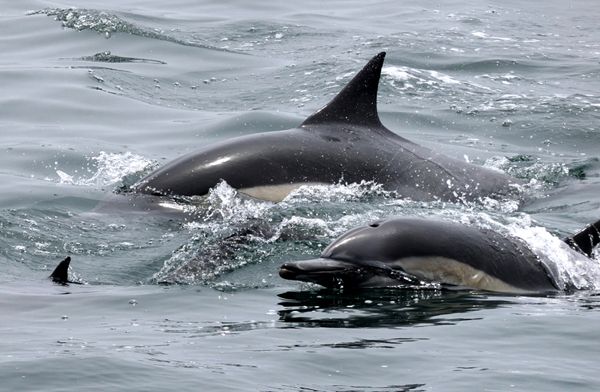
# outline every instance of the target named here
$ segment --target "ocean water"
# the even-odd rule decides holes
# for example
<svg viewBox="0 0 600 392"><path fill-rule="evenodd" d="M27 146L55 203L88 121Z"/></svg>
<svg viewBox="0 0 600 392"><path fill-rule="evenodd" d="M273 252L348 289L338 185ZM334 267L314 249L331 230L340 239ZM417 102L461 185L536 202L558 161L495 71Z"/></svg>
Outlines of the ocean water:
<svg viewBox="0 0 600 392"><path fill-rule="evenodd" d="M600 218L600 29L600 6L596 2L430 1L408 4L390 1L219 2L109 1L4 1L0 10L0 328L0 391L161 391L165 390L316 391L499 391L598 390L600 381L595 365L599 353L600 265L573 261L560 251L559 239ZM295 127L338 92L373 54L386 51L378 105L383 124L402 136L455 157L508 173L526 182L522 199L457 204L417 202L398 198L373 183L304 187L277 204L248 199L222 182L208 196L194 200L168 200L186 213L153 213L131 208L127 188L154 168L208 143L236 136ZM338 293L280 279L276 273L281 262L315 256L334 238L357 224L392 215L428 216L491 228L520 237L555 263L562 278L580 289L574 293L532 297L432 290L375 290L358 293ZM72 275L82 285L56 286L46 278L55 265L67 255L72 257Z"/></svg>

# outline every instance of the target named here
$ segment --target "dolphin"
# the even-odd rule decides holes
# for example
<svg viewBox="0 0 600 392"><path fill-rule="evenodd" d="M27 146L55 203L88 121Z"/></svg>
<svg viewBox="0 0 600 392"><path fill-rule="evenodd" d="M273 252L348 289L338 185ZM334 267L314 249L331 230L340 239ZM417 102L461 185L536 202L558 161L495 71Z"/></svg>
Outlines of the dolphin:
<svg viewBox="0 0 600 392"><path fill-rule="evenodd" d="M331 243L317 259L289 262L282 265L279 272L281 278L311 282L330 288L341 287L348 289L394 286L418 286L428 282L440 284L444 287L465 288L495 292L519 294L535 294L555 292L567 289L559 281L556 271L551 264L543 262L522 240L504 236L494 231L440 220L402 217L382 220L350 230ZM564 240L566 250L583 259L591 257L593 248L600 242L600 220Z"/></svg>
<svg viewBox="0 0 600 392"><path fill-rule="evenodd" d="M207 146L173 161L151 173L131 187L134 192L157 195L197 196L206 194L219 182L224 181L244 194L260 199L277 202L283 200L289 193L303 185L349 183L372 181L383 185L386 190L397 192L398 196L424 201L442 200L451 202L476 200L484 196L504 196L514 192L514 184L519 182L505 174L452 158L409 141L386 128L379 119L377 108L377 93L385 51L374 56L359 73L324 107L307 118L299 127L287 130L259 133L230 139Z"/></svg>

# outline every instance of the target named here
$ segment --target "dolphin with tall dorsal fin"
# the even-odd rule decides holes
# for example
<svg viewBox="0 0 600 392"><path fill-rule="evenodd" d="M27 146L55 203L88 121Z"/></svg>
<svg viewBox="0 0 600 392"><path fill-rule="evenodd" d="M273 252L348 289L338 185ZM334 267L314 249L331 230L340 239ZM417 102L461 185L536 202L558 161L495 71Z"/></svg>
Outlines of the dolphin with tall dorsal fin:
<svg viewBox="0 0 600 392"><path fill-rule="evenodd" d="M516 180L502 173L455 159L416 144L387 129L380 121L377 109L377 93L385 51L371 59L366 65L327 105L310 116L297 128L249 135L221 141L179 158L152 172L132 187L134 191L147 194L192 196L208 194L209 190L222 181L252 197L273 201L281 201L292 191L303 185L349 183L372 181L383 185L386 190L397 192L398 196L425 201L440 200L447 201L474 200L487 196L503 196L513 192Z"/></svg>

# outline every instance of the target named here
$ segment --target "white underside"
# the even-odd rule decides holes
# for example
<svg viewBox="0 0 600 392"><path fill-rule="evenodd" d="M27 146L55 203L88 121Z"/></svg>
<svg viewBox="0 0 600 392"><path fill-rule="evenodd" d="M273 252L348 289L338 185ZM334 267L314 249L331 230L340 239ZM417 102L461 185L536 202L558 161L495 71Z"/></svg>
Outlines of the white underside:
<svg viewBox="0 0 600 392"><path fill-rule="evenodd" d="M263 200L275 202L279 202L284 199L292 192L303 186L307 186L322 185L322 183L313 182L315 183L308 182L306 183L295 183L287 184L269 185L246 188L239 189L240 192L252 197Z"/></svg>
<svg viewBox="0 0 600 392"><path fill-rule="evenodd" d="M524 290L511 285L482 271L456 260L443 257L429 257L425 258L417 257L399 259L394 265L401 268L407 273L425 281L430 281L482 290L497 292L519 294L531 293L531 291Z"/></svg>

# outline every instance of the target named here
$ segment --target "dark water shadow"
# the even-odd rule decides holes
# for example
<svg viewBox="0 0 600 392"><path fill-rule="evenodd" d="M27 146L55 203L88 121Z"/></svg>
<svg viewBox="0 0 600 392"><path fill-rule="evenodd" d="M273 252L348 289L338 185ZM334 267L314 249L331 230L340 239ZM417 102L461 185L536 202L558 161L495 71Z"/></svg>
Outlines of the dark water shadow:
<svg viewBox="0 0 600 392"><path fill-rule="evenodd" d="M577 302L582 309L592 311L600 311L600 291L596 291L592 292L589 292L579 296L574 297L573 300Z"/></svg>
<svg viewBox="0 0 600 392"><path fill-rule="evenodd" d="M333 384L326 387L321 386L303 385L287 385L264 389L265 392L286 391L315 392L329 392L333 391L338 392L356 392L360 391L365 392L419 392L428 390L425 384L417 384L395 385L382 386L360 385L345 385Z"/></svg>
<svg viewBox="0 0 600 392"><path fill-rule="evenodd" d="M492 309L514 304L509 297L503 297L487 294L462 291L403 289L378 289L351 293L345 293L334 290L302 291L291 291L278 294L282 301L278 304L285 308L278 312L280 321L288 323L293 327L362 328L397 327L421 325L451 325L466 321L480 319L474 312L485 309Z"/></svg>

